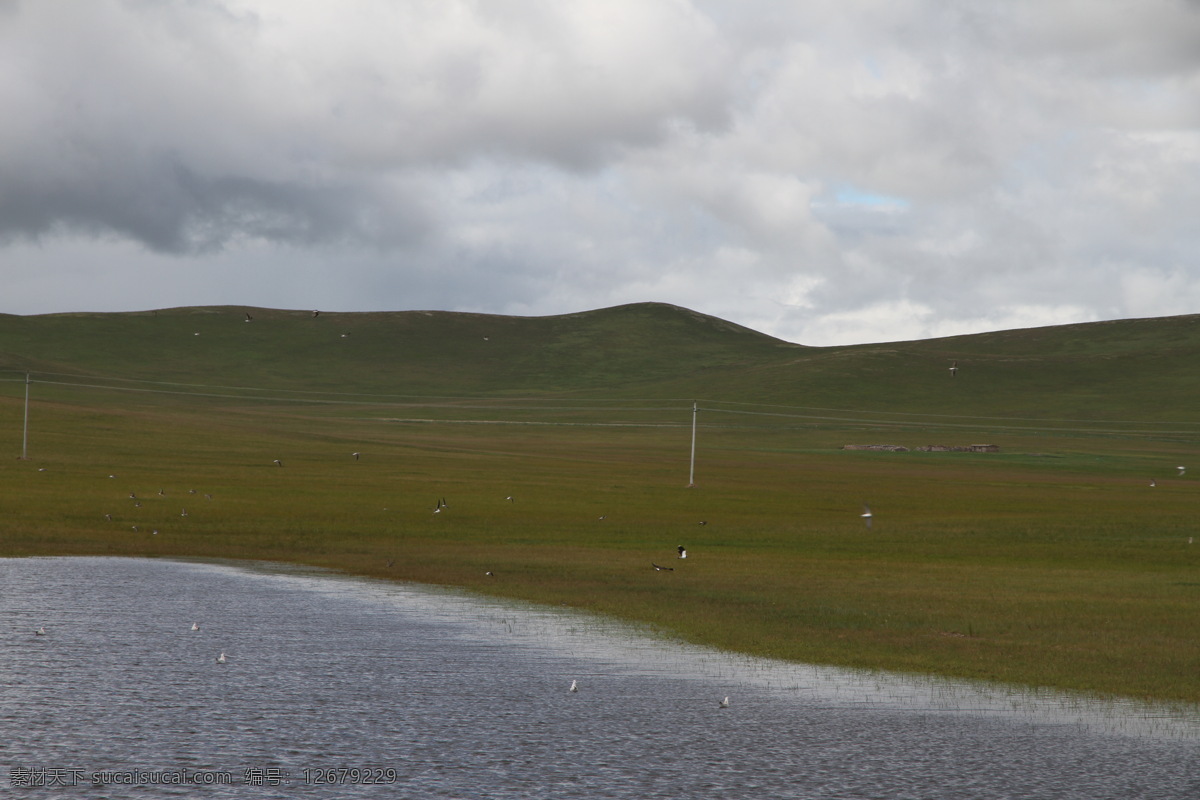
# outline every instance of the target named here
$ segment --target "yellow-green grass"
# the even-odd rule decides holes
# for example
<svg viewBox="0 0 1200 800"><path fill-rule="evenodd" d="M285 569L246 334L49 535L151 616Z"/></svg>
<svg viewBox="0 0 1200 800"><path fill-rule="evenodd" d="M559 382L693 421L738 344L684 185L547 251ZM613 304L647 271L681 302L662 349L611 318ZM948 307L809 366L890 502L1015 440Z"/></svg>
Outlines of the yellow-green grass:
<svg viewBox="0 0 1200 800"><path fill-rule="evenodd" d="M1200 483L1174 470L1196 452L1196 437L1084 431L1007 431L1000 427L897 427L701 414L694 487L689 488L690 406L640 412L579 410L529 415L570 424L522 424L512 410L337 406L134 395L38 386L30 417L29 460L0 461L0 555L79 554L267 559L320 565L358 574L466 587L477 592L586 609L644 623L682 639L745 652L816 663L963 677L1157 699L1200 702L1200 538L1195 519ZM963 444L985 437L1002 448L999 454L843 452L842 443ZM20 453L23 399L17 383L0 396L0 440L13 456ZM866 501L875 513L870 531L859 516ZM689 548L686 562L673 557L680 543ZM656 573L652 561L675 569Z"/></svg>

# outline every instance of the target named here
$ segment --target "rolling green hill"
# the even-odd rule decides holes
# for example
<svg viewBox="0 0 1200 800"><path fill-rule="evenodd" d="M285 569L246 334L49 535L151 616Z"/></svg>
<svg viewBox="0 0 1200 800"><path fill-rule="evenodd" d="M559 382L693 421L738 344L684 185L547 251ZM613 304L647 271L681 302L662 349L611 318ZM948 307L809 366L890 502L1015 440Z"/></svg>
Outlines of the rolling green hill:
<svg viewBox="0 0 1200 800"><path fill-rule="evenodd" d="M1061 419L1154 421L1194 419L1194 400L1200 387L1200 316L1079 324L896 343L834 347L809 347L787 343L728 322L670 305L645 303L567 315L531 318L445 312L323 313L232 307L181 308L139 313L0 316L0 370L226 386L416 396L537 396L684 398L915 414ZM947 368L957 360L957 378Z"/></svg>
<svg viewBox="0 0 1200 800"><path fill-rule="evenodd" d="M0 449L29 458L0 458L0 556L84 554L279 560L318 565L374 577L460 586L476 592L585 609L651 625L668 635L743 652L825 664L973 678L1185 702L1200 703L1200 533L1195 520L1200 444L1200 316L1049 327L909 342L819 348L787 343L705 315L663 304L638 304L562 316L526 318L440 312L324 313L231 307L169 309L143 313L0 316ZM999 453L922 452L919 445L996 444ZM908 452L846 450L844 444L909 446Z"/></svg>

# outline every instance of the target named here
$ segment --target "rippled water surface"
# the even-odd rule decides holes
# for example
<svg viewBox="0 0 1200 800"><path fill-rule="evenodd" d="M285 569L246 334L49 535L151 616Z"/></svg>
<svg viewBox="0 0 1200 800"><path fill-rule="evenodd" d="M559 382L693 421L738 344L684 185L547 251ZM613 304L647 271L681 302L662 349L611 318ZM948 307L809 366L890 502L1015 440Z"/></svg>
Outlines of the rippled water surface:
<svg viewBox="0 0 1200 800"><path fill-rule="evenodd" d="M0 559L0 796L548 798L1088 798L1200 798L1200 708L1093 702L1066 696L817 668L753 659L667 643L618 625L574 614L469 597L449 591L363 580L279 565L240 565L128 559Z"/></svg>

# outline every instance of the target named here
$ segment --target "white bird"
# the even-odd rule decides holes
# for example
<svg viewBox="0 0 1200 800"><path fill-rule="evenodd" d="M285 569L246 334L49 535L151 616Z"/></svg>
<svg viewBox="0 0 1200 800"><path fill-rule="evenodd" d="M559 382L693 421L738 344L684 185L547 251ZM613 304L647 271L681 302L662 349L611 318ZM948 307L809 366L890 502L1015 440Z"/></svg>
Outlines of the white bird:
<svg viewBox="0 0 1200 800"><path fill-rule="evenodd" d="M1178 472L1179 477L1184 475L1186 471L1186 467L1184 466L1177 466Z"/></svg>
<svg viewBox="0 0 1200 800"><path fill-rule="evenodd" d="M510 502L515 502L514 499L514 497L510 495L511 496L507 496L505 499Z"/></svg>
<svg viewBox="0 0 1200 800"><path fill-rule="evenodd" d="M490 577L494 577L494 572L492 571L487 571L485 574L485 575Z"/></svg>
<svg viewBox="0 0 1200 800"><path fill-rule="evenodd" d="M572 680L572 682L569 691L572 693L577 693L578 691L577 684L576 680Z"/></svg>
<svg viewBox="0 0 1200 800"><path fill-rule="evenodd" d="M38 627L40 628L35 631L35 635L45 635L46 633L44 629L44 627Z"/></svg>
<svg viewBox="0 0 1200 800"><path fill-rule="evenodd" d="M352 454L355 460L359 460L360 456L360 452L353 452Z"/></svg>
<svg viewBox="0 0 1200 800"><path fill-rule="evenodd" d="M186 517L189 515L185 507L181 512L181 517Z"/></svg>
<svg viewBox="0 0 1200 800"><path fill-rule="evenodd" d="M249 322L253 321L253 317L247 312L246 314L245 312L245 318L244 322Z"/></svg>
<svg viewBox="0 0 1200 800"><path fill-rule="evenodd" d="M678 553L678 559L687 559L687 551L683 545L677 547Z"/></svg>
<svg viewBox="0 0 1200 800"><path fill-rule="evenodd" d="M873 515L870 508L868 504L864 504L864 512L860 516L865 519L867 528L871 530Z"/></svg>
<svg viewBox="0 0 1200 800"><path fill-rule="evenodd" d="M1150 484L1151 487L1156 487L1156 481L1153 479L1151 479Z"/></svg>
<svg viewBox="0 0 1200 800"><path fill-rule="evenodd" d="M949 369L951 373L952 377L956 377L956 374L958 370L957 362L955 359Z"/></svg>
<svg viewBox="0 0 1200 800"><path fill-rule="evenodd" d="M193 631L200 631L200 626L195 621L191 627L192 632Z"/></svg>
<svg viewBox="0 0 1200 800"><path fill-rule="evenodd" d="M226 663L226 657L223 651L216 659L216 663Z"/></svg>
<svg viewBox="0 0 1200 800"><path fill-rule="evenodd" d="M276 459L272 462L277 466L282 466L281 460L277 459Z"/></svg>
<svg viewBox="0 0 1200 800"><path fill-rule="evenodd" d="M729 708L730 703L729 702L729 698L727 695L719 704L719 708Z"/></svg>

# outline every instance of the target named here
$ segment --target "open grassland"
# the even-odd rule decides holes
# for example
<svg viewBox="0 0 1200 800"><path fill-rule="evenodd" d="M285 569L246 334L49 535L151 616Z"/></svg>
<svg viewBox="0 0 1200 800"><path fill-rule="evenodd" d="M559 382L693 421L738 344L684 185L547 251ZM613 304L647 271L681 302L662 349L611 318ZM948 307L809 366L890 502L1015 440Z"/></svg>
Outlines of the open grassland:
<svg viewBox="0 0 1200 800"><path fill-rule="evenodd" d="M691 407L639 412L625 425L618 410L545 412L539 424L511 420L511 409L472 410L473 423L439 418L445 409L431 406L424 422L400 422L393 407L244 403L158 396L147 397L34 385L29 459L0 462L0 551L5 555L82 554L270 559L309 563L366 575L462 586L478 592L571 606L647 623L683 639L753 653L819 663L967 677L1153 698L1200 702L1200 544L1192 544L1200 484L1175 469L1194 455L1196 441L1054 432L1000 438L1001 454L848 452L837 449L843 441L960 442L974 437L960 430L734 424L718 413L700 412L695 486L688 489ZM10 383L0 403L0 428L11 452L19 452L24 388ZM870 531L860 516L865 501L875 513ZM423 409L409 406L403 418L418 419ZM690 551L685 562L674 557L680 543Z"/></svg>
<svg viewBox="0 0 1200 800"><path fill-rule="evenodd" d="M78 554L265 559L309 563L365 575L460 586L483 593L575 607L642 622L689 641L808 662L962 677L1200 703L1200 417L1200 323L1193 317L1075 326L873 346L805 349L681 309L650 304L542 319L427 313L333 315L251 309L184 309L124 315L0 316L0 451L21 454L26 371L32 375L28 459L0 459L0 556ZM1000 453L851 452L848 444L998 444ZM693 397L699 399L694 487L688 487ZM860 515L867 502L875 515L870 530Z"/></svg>

